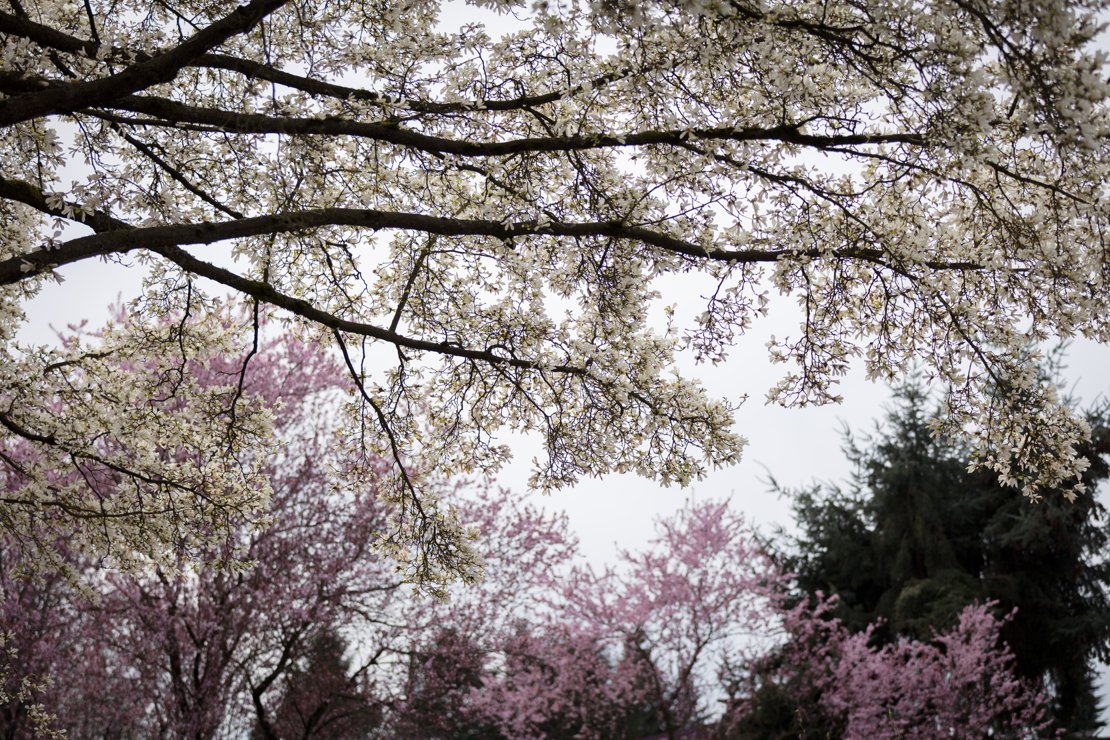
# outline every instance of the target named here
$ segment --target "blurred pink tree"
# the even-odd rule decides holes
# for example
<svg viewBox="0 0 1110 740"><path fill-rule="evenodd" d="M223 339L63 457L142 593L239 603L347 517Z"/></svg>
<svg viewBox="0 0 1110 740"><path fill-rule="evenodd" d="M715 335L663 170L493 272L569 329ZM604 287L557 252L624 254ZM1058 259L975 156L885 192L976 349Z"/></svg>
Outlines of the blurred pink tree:
<svg viewBox="0 0 1110 740"><path fill-rule="evenodd" d="M993 603L967 606L952 629L934 634L930 642L905 638L879 648L869 643L877 624L855 635L833 616L834 598L804 601L779 613L788 639L778 649L741 668L739 686L733 686L731 704L719 726L723 737L842 737L848 740L879 737L925 739L959 737L993 737L1026 738L1052 736L1048 694L1015 676L1013 656L999 634L1008 617L998 618L992 612ZM790 715L784 722L767 721L767 703L773 702L775 692L785 692Z"/></svg>

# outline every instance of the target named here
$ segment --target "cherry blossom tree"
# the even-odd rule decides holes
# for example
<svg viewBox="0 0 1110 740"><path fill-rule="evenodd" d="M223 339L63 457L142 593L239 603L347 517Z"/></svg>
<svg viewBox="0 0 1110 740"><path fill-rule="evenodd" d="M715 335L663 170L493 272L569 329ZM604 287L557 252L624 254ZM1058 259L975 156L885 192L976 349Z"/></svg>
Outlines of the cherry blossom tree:
<svg viewBox="0 0 1110 740"><path fill-rule="evenodd" d="M537 625L522 619L513 633L496 635L494 640L477 641L471 636L448 627L428 641L414 646L409 678L388 728L398 736L418 738L633 738L655 734L661 730L645 674L633 665L635 654L619 655L610 650L598 632L568 622Z"/></svg>
<svg viewBox="0 0 1110 740"><path fill-rule="evenodd" d="M624 664L634 675L630 680L644 681L651 706L655 708L660 730L669 736L701 723L717 712L713 702L718 676L722 668L741 659L752 638L769 634L775 626L774 596L788 586L788 578L771 564L745 520L724 502L689 503L674 515L657 523L657 535L642 552L623 551L619 565L600 574L581 567L562 595L586 624L596 625L628 654Z"/></svg>
<svg viewBox="0 0 1110 740"><path fill-rule="evenodd" d="M831 613L836 599L819 599L814 603L808 600L783 612L785 629L791 637L781 648L750 667L721 725L725 737L898 737L926 739L952 737L1042 737L1050 734L1049 695L1015 676L1013 655L1001 640L1000 631L1006 620L992 615L992 604L969 606L962 611L954 628L934 635L931 641L906 639L879 648L868 644L875 626L853 635ZM766 725L765 708L758 705L773 694L785 694L789 712L780 726Z"/></svg>
<svg viewBox="0 0 1110 740"><path fill-rule="evenodd" d="M401 737L627 737L626 729L644 721L649 698L643 685L624 663L612 634L569 610L563 589L569 592L580 557L564 516L554 516L502 490L488 489L473 495L465 510L464 519L475 526L485 577L478 583L454 586L447 601L426 603L421 609L426 627L413 635L409 650L409 673L388 725Z"/></svg>
<svg viewBox="0 0 1110 740"><path fill-rule="evenodd" d="M365 3L251 0L236 8L209 2L12 0L0 14L4 53L0 73L0 419L5 445L28 444L49 467L0 456L22 481L3 504L6 529L85 522L85 549L159 556L179 530L218 540L228 520L261 508L257 470L236 460L265 445L266 421L214 389L201 389L179 370L199 356L252 346L254 331L213 322L212 284L253 306L269 305L308 336L344 354L353 391L344 444L391 461L392 551L410 557L413 577L436 578L475 569L461 531L409 468L493 471L506 460L503 431L536 433L545 445L531 482L554 489L584 476L622 470L681 485L739 457L744 439L731 428L735 398L716 399L675 368L679 356L720 363L778 292L797 301L802 323L770 344L770 359L790 365L768 398L788 406L836 401L836 381L857 358L873 378L894 378L919 361L948 394L937 431L972 435L980 464L1027 492L1075 480L1082 466L1072 447L1088 430L1031 371L1021 348L1050 336L1108 339L1105 73L1094 0L994 3L983 0L768 0L483 1L450 9L439 2ZM129 321L88 344L49 349L18 343L25 302L67 266L95 258L132 265L145 277ZM662 277L695 274L705 296L692 311L658 294ZM102 476L135 494L126 512L99 509ZM149 363L149 378L121 383L120 363ZM502 14L500 31L470 22L477 11ZM195 449L188 463L166 463L164 450ZM59 460L74 474L52 481Z"/></svg>

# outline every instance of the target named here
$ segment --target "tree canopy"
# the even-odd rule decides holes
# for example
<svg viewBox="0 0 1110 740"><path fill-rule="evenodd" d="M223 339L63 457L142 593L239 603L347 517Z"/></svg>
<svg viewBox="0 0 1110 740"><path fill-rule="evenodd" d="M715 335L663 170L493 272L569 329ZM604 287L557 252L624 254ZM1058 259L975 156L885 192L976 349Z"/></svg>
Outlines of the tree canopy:
<svg viewBox="0 0 1110 740"><path fill-rule="evenodd" d="M505 18L503 33L466 22L469 8L433 2L253 0L238 7L204 1L12 0L0 14L0 415L2 464L19 485L8 486L0 520L9 531L49 540L49 523L96 522L84 544L101 554L167 560L179 535L205 543L264 506L269 419L243 399L241 379L255 353L259 321L227 322L213 298L228 291L258 316L267 310L343 354L353 390L343 439L352 476L369 460L391 459L393 515L383 542L425 578L476 568L461 531L413 469L489 472L505 461L504 430L537 433L545 445L531 480L548 490L608 471L635 471L666 483L685 483L739 457L744 439L731 428L735 398L717 399L675 369L679 355L720 363L779 291L798 301L802 324L770 344L770 358L790 366L768 397L787 406L834 401L837 380L858 357L872 378L897 377L919 360L948 393L936 430L970 434L975 461L1031 494L1047 484L1069 493L1084 465L1072 447L1089 431L1028 368L1021 348L1052 335L1110 339L1105 80L1094 1L746 0L474 3ZM22 304L66 266L94 258L143 269L144 288L125 320L99 335L52 348L21 345ZM239 360L220 385L201 386L190 378L191 362L237 348ZM697 274L705 292L695 307L657 294L661 277Z"/></svg>

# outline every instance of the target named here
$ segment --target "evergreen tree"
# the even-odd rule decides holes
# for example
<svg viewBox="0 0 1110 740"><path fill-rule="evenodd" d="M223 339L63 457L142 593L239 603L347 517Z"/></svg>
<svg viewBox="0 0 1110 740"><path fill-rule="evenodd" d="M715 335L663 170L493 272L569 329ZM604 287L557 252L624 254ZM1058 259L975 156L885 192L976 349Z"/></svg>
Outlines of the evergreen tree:
<svg viewBox="0 0 1110 740"><path fill-rule="evenodd" d="M1110 563L1105 555L1110 535L1106 511L1094 495L1098 484L1110 475L1106 459L1110 441L1105 412L1089 414L1094 438L1079 451L1091 464L1083 475L1088 491L1073 502L1050 490L1038 501L1030 501L986 471L969 472L970 452L966 446L933 437L929 427L926 392L913 382L897 390L897 404L875 436L859 444L848 435L847 453L857 467L849 488L823 487L792 493L800 534L793 538L787 562L805 593L836 593L839 598L838 617L855 632L880 619L874 638L887 644L901 635L926 640L934 630L948 628L962 608L974 601L996 600L1002 612L1018 611L1001 633L1015 655L1019 674L1045 681L1055 696L1057 722L1073 732L1087 732L1098 727L1092 661L1110 656Z"/></svg>
<svg viewBox="0 0 1110 740"><path fill-rule="evenodd" d="M483 686L486 673L481 648L466 634L449 627L442 630L426 648L413 651L409 658L409 673L405 692L406 700L397 707L392 720L392 728L398 736L409 737L415 740L435 740L441 738L456 738L460 740L498 740L501 736L493 724L477 721L470 706L470 692Z"/></svg>
<svg viewBox="0 0 1110 740"><path fill-rule="evenodd" d="M307 649L303 668L292 671L273 720L266 729L256 728L255 737L276 737L288 740L303 738L328 738L332 740L365 738L382 724L381 706L373 702L361 691L357 675L351 676L350 661L345 657L347 642L332 629L325 629L314 637Z"/></svg>

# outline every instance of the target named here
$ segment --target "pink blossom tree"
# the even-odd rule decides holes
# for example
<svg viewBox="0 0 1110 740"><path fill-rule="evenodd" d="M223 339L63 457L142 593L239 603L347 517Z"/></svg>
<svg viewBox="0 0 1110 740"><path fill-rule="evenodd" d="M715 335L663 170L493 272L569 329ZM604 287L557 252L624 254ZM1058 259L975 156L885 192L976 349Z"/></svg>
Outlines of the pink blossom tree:
<svg viewBox="0 0 1110 740"><path fill-rule="evenodd" d="M622 728L634 722L646 698L641 688L629 680L606 633L567 610L559 591L572 580L579 554L564 517L548 514L503 490L479 490L464 506L463 519L472 522L484 563L485 578L478 583L454 588L448 601L428 603L420 608L428 627L416 635L409 654L409 672L392 721L395 733L408 737L622 737Z"/></svg>
<svg viewBox="0 0 1110 740"><path fill-rule="evenodd" d="M629 734L629 727L654 727L646 710L647 697L641 686L628 682L628 673L593 634L577 632L569 625L551 625L549 630L541 633L536 625L519 624L518 632L499 642L479 644L471 637L448 628L414 651L403 704L399 705L392 728L401 736L424 738L504 737L508 738L639 737L641 733Z"/></svg>
<svg viewBox="0 0 1110 740"><path fill-rule="evenodd" d="M611 641L630 653L624 664L645 682L662 731L671 736L712 716L716 677L721 666L735 660L752 636L767 632L775 620L770 598L787 585L787 578L773 566L745 519L723 502L688 503L670 518L658 521L656 535L642 552L622 551L618 565L599 574L581 567L561 594L579 619L599 626Z"/></svg>
<svg viewBox="0 0 1110 740"><path fill-rule="evenodd" d="M39 645L54 645L53 652L43 658L41 674L53 680L42 692L45 705L55 707L61 725L80 738L128 729L131 734L203 738L255 726L263 737L277 737L274 712L291 676L300 670L323 634L348 635L353 629L385 646L399 629L380 618L400 596L401 581L388 561L372 550L388 523L377 498L376 477L368 476L359 487L337 484L336 468L346 464L333 437L336 399L342 368L322 350L284 334L244 356L212 358L187 368L195 383L225 389L228 403L272 410L278 441L286 441L265 460L242 462L260 469L273 493L269 521L261 527L239 524L221 544L202 553L208 567L197 567L183 533L177 564L154 563L143 572L105 571L75 557L72 572L84 571L84 593L76 593L63 578L14 581L6 591L5 614L34 623ZM362 669L342 691L366 698L373 694L373 673ZM5 618L4 628L29 636L26 625ZM374 651L354 657L360 668L376 661ZM319 695L316 712L333 698ZM109 692L112 702L99 700Z"/></svg>
<svg viewBox="0 0 1110 740"><path fill-rule="evenodd" d="M953 629L935 634L931 641L905 639L879 648L870 644L875 625L855 635L831 615L836 598L801 603L781 612L788 640L781 648L749 667L746 684L720 724L725 737L770 736L768 726L758 726L758 701L769 701L758 692L785 688L793 700L791 724L777 729L793 732L795 736L860 738L893 737L927 740L954 737L1041 737L1050 732L1049 698L1043 691L1015 676L1013 656L999 634L1008 617L998 618L992 613L993 603L966 606Z"/></svg>
<svg viewBox="0 0 1110 740"><path fill-rule="evenodd" d="M769 596L786 582L756 544L745 520L723 503L690 503L672 518L659 522L657 535L643 552L623 552L618 566L598 572L581 564L563 523L513 503L517 525L485 528L480 541L509 543L503 535L513 532L518 544L505 550L530 552L526 587L510 568L492 558L488 580L462 598L443 604L442 631L414 658L416 677L408 683L413 695L405 710L406 727L431 726L450 715L453 723L428 736L457 736L466 727L481 727L503 737L637 737L661 733L671 737L701 725L713 715L714 682L720 665L741 652L744 638L765 629L774 617Z"/></svg>

